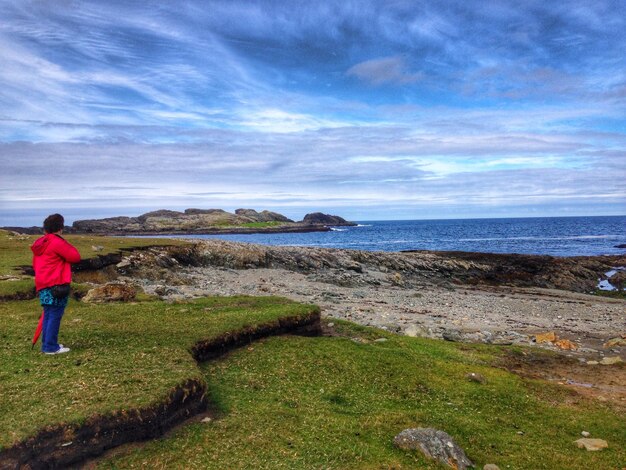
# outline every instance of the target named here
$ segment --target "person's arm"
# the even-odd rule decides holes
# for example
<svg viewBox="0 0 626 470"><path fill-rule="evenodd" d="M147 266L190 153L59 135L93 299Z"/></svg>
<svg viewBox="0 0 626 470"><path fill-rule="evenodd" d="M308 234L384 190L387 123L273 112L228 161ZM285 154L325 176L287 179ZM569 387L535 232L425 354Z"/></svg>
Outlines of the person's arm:
<svg viewBox="0 0 626 470"><path fill-rule="evenodd" d="M58 255L62 257L65 261L72 264L77 263L81 260L81 256L77 249L65 240L61 238L60 241L55 248Z"/></svg>

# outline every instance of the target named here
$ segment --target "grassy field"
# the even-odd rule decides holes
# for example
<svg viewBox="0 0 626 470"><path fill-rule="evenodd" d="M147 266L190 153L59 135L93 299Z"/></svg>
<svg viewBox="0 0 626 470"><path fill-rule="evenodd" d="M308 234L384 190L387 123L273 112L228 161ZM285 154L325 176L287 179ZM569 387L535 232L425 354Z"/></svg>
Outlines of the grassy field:
<svg viewBox="0 0 626 470"><path fill-rule="evenodd" d="M172 388L187 379L201 377L201 372L189 351L196 342L248 326L272 321L287 316L302 315L315 308L277 298L230 297L226 298L209 298L182 304L168 304L158 301L123 304L94 305L71 301L66 311L59 340L72 349L68 355L48 356L30 348L31 339L41 311L37 301L0 302L0 449L36 433L38 429L57 423L80 423L93 414L105 414L114 410L135 408L151 404L165 397Z"/></svg>
<svg viewBox="0 0 626 470"><path fill-rule="evenodd" d="M97 463L104 468L360 468L441 468L417 454L394 449L391 439L406 427L433 426L451 434L477 464L496 463L503 469L619 469L626 457L623 447L626 425L611 407L581 397L563 387L525 379L493 366L508 348L479 345L468 345L398 336L348 323L337 322L339 337L308 338L288 336L259 341L220 360L199 365L191 358L190 347L199 340L284 316L304 314L312 308L276 298L235 297L231 298L207 298L188 303L143 302L132 304L89 305L72 302L63 321L62 341L73 349L67 355L45 356L30 349L30 339L40 311L36 301L0 302L1 331L0 378L0 446L8 446L35 433L46 425L83 422L89 416L150 405L167 395L172 388L189 378L205 380L218 416L210 423L185 424L168 437L138 446ZM608 441L611 448L595 453L577 449L573 443L584 429ZM486 385L466 380L469 372L480 373L487 379Z"/></svg>
<svg viewBox="0 0 626 470"><path fill-rule="evenodd" d="M610 408L589 402L562 387L523 379L491 365L501 353L502 348L461 345L432 340L403 337L340 322L340 328L346 337L280 337L258 342L251 348L240 350L221 360L203 365L202 372L209 385L211 398L217 405L218 417L209 423L196 423L180 428L173 434L98 463L103 468L199 468L312 469L445 468L418 455L394 449L392 438L404 428L423 426L440 428L453 436L479 468L488 463L496 463L503 469L602 469L621 468L626 458L623 447L626 425ZM607 440L611 447L601 452L589 452L576 448L573 443L583 429ZM469 372L481 373L487 380L486 384L471 382L464 377ZM380 337L388 338L386 342L375 342Z"/></svg>

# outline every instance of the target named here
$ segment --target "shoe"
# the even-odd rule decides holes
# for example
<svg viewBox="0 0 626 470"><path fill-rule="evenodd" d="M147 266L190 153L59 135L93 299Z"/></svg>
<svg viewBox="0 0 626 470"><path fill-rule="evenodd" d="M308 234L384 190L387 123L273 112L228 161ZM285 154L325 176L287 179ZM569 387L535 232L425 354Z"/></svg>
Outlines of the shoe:
<svg viewBox="0 0 626 470"><path fill-rule="evenodd" d="M70 351L70 348L64 347L61 345L59 346L61 346L57 351L53 352L44 352L44 354L52 355L66 353Z"/></svg>

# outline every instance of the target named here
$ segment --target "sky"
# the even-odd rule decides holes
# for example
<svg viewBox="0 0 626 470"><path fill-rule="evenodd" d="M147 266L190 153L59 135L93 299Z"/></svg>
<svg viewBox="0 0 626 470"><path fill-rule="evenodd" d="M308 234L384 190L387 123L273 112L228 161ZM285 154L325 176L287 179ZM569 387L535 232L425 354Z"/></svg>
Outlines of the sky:
<svg viewBox="0 0 626 470"><path fill-rule="evenodd" d="M56 1L0 0L0 225L39 225L47 213L62 212L68 220L141 213L156 209L212 208L272 210L300 220L307 212L320 211L359 220L598 215L626 215L626 2L622 0L510 1L236 1Z"/></svg>

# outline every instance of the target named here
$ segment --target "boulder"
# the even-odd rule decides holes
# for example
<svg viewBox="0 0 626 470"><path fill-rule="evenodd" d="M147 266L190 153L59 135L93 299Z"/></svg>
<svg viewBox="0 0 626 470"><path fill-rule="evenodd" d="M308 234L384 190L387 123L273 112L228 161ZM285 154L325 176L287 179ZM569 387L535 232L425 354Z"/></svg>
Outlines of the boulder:
<svg viewBox="0 0 626 470"><path fill-rule="evenodd" d="M589 451L598 451L608 447L608 442L602 439L592 438L582 438L574 441L578 448L582 449L584 448Z"/></svg>
<svg viewBox="0 0 626 470"><path fill-rule="evenodd" d="M399 448L405 450L419 450L424 453L427 457L437 460L453 468L460 470L464 470L474 466L465 453L454 441L448 434L442 431L431 428L414 428L404 430L394 438L394 445Z"/></svg>
<svg viewBox="0 0 626 470"><path fill-rule="evenodd" d="M487 383L487 379L481 374L472 372L473 373L469 373L465 376L467 380L478 383L483 384Z"/></svg>
<svg viewBox="0 0 626 470"><path fill-rule="evenodd" d="M89 290L86 295L82 299L82 301L88 303L101 303L119 301L129 301L134 299L137 293L137 289L133 285L118 283L110 283L102 286L99 286Z"/></svg>
<svg viewBox="0 0 626 470"><path fill-rule="evenodd" d="M626 346L626 338L622 337L616 337L610 339L604 343L603 347L607 349L617 347L622 347Z"/></svg>
<svg viewBox="0 0 626 470"><path fill-rule="evenodd" d="M557 339L555 332L551 331L549 332L543 333L539 333L535 335L535 342L538 343L552 343L556 341Z"/></svg>
<svg viewBox="0 0 626 470"><path fill-rule="evenodd" d="M613 356L611 357L604 357L599 363L603 365L611 365L621 363L624 361L618 356Z"/></svg>
<svg viewBox="0 0 626 470"><path fill-rule="evenodd" d="M554 342L555 346L562 350L577 350L578 348L577 344L569 340L565 339L561 339Z"/></svg>
<svg viewBox="0 0 626 470"><path fill-rule="evenodd" d="M626 249L626 244L618 244L620 245L615 245L615 248Z"/></svg>
<svg viewBox="0 0 626 470"><path fill-rule="evenodd" d="M623 291L626 285L626 271L618 271L617 273L612 276L609 280L609 281L613 287L619 291Z"/></svg>

